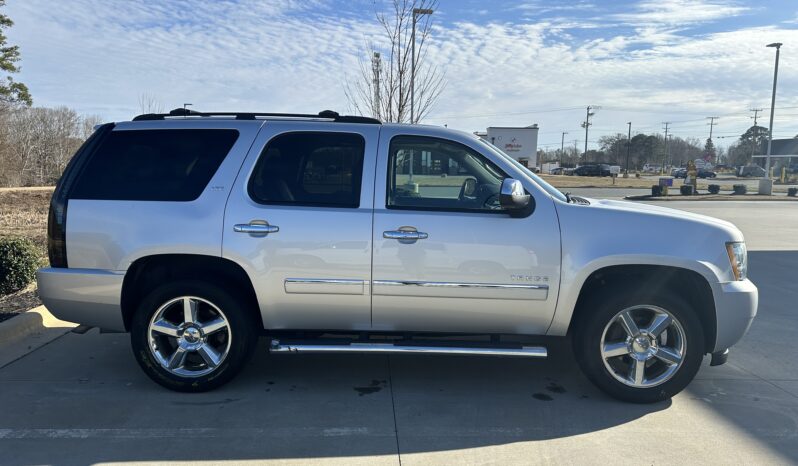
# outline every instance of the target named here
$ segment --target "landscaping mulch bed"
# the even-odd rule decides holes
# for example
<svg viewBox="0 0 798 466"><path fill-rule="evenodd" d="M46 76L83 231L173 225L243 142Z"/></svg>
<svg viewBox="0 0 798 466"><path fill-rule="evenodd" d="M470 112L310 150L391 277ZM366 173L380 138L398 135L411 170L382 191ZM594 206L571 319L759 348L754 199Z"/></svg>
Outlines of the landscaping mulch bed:
<svg viewBox="0 0 798 466"><path fill-rule="evenodd" d="M42 304L39 298L34 285L32 285L27 288L16 293L0 297L0 322L7 320L17 315Z"/></svg>

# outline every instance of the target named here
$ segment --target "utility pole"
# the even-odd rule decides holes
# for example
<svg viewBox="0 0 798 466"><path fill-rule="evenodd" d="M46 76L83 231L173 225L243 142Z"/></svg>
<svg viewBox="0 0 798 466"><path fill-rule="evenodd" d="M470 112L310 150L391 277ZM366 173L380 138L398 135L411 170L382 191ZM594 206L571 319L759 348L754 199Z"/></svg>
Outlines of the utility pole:
<svg viewBox="0 0 798 466"><path fill-rule="evenodd" d="M626 172L628 176L629 165L629 163L631 144L631 122L628 122L628 134L627 141L626 168Z"/></svg>
<svg viewBox="0 0 798 466"><path fill-rule="evenodd" d="M757 142L759 134L757 121L758 113L764 109L758 108L750 109L750 111L754 112L753 120L754 120L753 128L753 132L752 139L753 137L752 151L751 156L752 154L752 161L758 145Z"/></svg>
<svg viewBox="0 0 798 466"><path fill-rule="evenodd" d="M372 58L373 86L373 117L380 120L380 83L381 61L381 56L379 52L374 52Z"/></svg>
<svg viewBox="0 0 798 466"><path fill-rule="evenodd" d="M578 139L574 139L574 153L577 160L578 160Z"/></svg>
<svg viewBox="0 0 798 466"><path fill-rule="evenodd" d="M668 138L669 128L670 122L664 122L665 128L664 127L665 132L664 143L664 150L663 161L661 165L661 174L664 173L666 163L668 158Z"/></svg>
<svg viewBox="0 0 798 466"><path fill-rule="evenodd" d="M560 161L560 165L562 166L563 159L564 153L564 137L569 133L567 132L562 132L561 146Z"/></svg>
<svg viewBox="0 0 798 466"><path fill-rule="evenodd" d="M708 118L706 119L710 119L709 127L710 125L709 141L713 140L712 139L712 135L714 126L716 125L715 120L719 119L719 117L717 116L706 117ZM713 162L714 164L714 159Z"/></svg>
<svg viewBox="0 0 798 466"><path fill-rule="evenodd" d="M766 176L769 180L771 176L770 172L771 152L773 129L773 124L775 105L776 89L777 85L778 69L780 50L782 43L771 43L765 47L775 47L776 49L775 67L774 72L772 96L771 102L769 131L768 138L768 144L766 160Z"/></svg>
<svg viewBox="0 0 798 466"><path fill-rule="evenodd" d="M588 142L588 138L589 126L591 126L590 118L595 114L591 112L592 106L587 106L586 111L586 118L581 127L585 128L585 138L584 153L585 161L587 158Z"/></svg>

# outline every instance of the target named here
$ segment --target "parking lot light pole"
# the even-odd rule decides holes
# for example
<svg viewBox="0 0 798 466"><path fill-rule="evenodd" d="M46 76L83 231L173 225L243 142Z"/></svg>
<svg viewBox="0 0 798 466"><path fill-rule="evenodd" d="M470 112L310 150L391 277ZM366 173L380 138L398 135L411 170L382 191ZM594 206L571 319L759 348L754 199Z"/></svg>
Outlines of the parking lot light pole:
<svg viewBox="0 0 798 466"><path fill-rule="evenodd" d="M561 168L563 164L564 150L564 137L569 133L567 132L562 132L561 146L560 159L560 164Z"/></svg>
<svg viewBox="0 0 798 466"><path fill-rule="evenodd" d="M433 14L434 10L430 9L414 8L412 12L411 48L411 87L410 91L411 95L411 108L410 123L412 124L416 123L415 118L414 104L415 98L415 66L416 62L415 55L415 41L417 17L424 15L429 15Z"/></svg>
<svg viewBox="0 0 798 466"><path fill-rule="evenodd" d="M766 159L766 176L769 180L771 176L770 172L772 139L773 133L773 125L775 105L778 71L780 48L783 44L777 42L766 45L766 47L772 47L776 48L776 53L774 74L773 83L771 104L770 113L770 118L768 138L768 143Z"/></svg>

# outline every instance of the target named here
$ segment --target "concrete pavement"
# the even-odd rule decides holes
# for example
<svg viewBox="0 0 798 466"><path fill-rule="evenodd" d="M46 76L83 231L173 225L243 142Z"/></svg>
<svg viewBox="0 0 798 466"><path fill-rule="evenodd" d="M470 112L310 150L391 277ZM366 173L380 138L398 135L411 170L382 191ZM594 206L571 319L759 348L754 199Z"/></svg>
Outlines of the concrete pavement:
<svg viewBox="0 0 798 466"><path fill-rule="evenodd" d="M81 464L152 461L272 461L276 463L403 464L550 464L632 463L637 464L732 463L772 464L798 462L798 366L794 344L798 290L794 280L798 254L796 243L795 206L763 207L763 202L732 206L728 203L685 203L684 208L736 220L751 244L750 275L760 288L762 305L750 332L733 351L728 365L703 369L690 387L671 401L646 406L619 403L601 394L581 375L564 341L550 347L551 358L543 361L468 357L355 355L266 355L264 342L255 359L234 382L212 393L188 395L165 391L145 377L132 358L127 335L69 334L0 369L0 464Z"/></svg>

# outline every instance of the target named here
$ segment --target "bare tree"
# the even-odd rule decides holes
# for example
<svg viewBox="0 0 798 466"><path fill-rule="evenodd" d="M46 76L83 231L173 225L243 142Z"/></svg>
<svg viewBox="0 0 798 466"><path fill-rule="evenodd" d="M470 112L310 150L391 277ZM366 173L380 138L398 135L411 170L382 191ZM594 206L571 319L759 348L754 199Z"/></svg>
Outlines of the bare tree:
<svg viewBox="0 0 798 466"><path fill-rule="evenodd" d="M347 79L344 90L350 106L359 114L370 115L389 122L410 122L412 58L412 35L415 9L436 9L438 0L391 0L390 12L376 12L376 18L380 26L383 41L376 43L368 43L361 52L358 73ZM421 121L429 112L445 87L444 72L428 60L427 47L432 29L430 14L416 15L415 42L415 77L414 122ZM375 57L378 61L380 79L375 83L373 66Z"/></svg>
<svg viewBox="0 0 798 466"><path fill-rule="evenodd" d="M140 109L142 114L151 113L164 113L164 106L162 102L153 94L147 93L141 93L138 98L139 104Z"/></svg>
<svg viewBox="0 0 798 466"><path fill-rule="evenodd" d="M80 116L73 110L65 107L51 108L31 108L18 106L0 115L0 184L7 186L51 185L56 182L76 150L91 133L95 124L100 122L97 116Z"/></svg>

